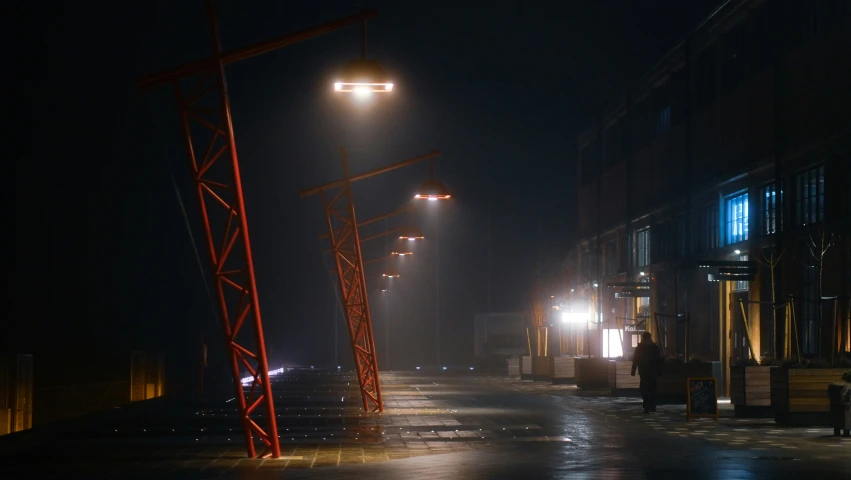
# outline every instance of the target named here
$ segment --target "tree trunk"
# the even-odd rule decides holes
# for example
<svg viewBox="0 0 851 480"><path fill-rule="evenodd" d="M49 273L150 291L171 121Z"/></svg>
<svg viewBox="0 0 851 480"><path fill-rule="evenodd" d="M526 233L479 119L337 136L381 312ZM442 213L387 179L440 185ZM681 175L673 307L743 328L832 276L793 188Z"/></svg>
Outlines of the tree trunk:
<svg viewBox="0 0 851 480"><path fill-rule="evenodd" d="M775 277L775 270L776 264L775 264L772 251L769 264L770 270L771 292L772 324L772 355L776 360L777 356L777 315L776 300Z"/></svg>

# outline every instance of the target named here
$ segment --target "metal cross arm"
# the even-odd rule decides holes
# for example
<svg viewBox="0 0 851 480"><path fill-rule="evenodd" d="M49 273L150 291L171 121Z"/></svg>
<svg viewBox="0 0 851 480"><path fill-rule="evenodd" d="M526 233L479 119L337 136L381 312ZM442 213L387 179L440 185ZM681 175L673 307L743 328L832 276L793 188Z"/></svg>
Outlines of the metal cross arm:
<svg viewBox="0 0 851 480"><path fill-rule="evenodd" d="M414 207L414 203L409 203L394 211L365 220L358 223L358 228L389 218L406 213L412 211ZM317 235L320 240L328 238L328 232L324 232Z"/></svg>
<svg viewBox="0 0 851 480"><path fill-rule="evenodd" d="M347 179L339 179L320 186L310 188L300 191L300 197L303 198L317 194L323 191L341 187L345 185L347 181L350 183L368 178L434 158L440 155L440 151L433 150L425 154L418 156L359 174L353 175ZM357 225L361 226L376 220L372 219L362 224Z"/></svg>
<svg viewBox="0 0 851 480"><path fill-rule="evenodd" d="M189 63L182 66L140 78L136 83L137 87L144 90L170 84L176 79L203 73L216 67L219 60L224 66L243 60L261 55L341 29L350 25L363 22L378 15L378 11L374 9L366 9L359 13L321 24L293 33L287 34L268 40L218 54L218 55Z"/></svg>

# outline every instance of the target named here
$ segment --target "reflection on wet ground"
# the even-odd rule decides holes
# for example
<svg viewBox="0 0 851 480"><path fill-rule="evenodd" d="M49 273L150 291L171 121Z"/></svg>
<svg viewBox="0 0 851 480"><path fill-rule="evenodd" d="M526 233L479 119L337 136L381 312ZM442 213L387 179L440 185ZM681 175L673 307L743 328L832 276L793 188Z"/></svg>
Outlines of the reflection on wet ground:
<svg viewBox="0 0 851 480"><path fill-rule="evenodd" d="M712 479L789 478L815 474L817 478L848 478L851 471L851 441L831 436L832 429L783 428L766 419L735 419L727 410L720 420L686 422L683 406L662 406L656 415L641 415L640 400L580 393L575 388L486 376L413 373L382 374L382 382L387 410L383 415L362 414L352 376L320 373L293 372L276 380L275 394L283 458L259 460L245 458L242 436L229 399L198 406L155 403L122 414L90 420L60 434L48 431L28 443L0 437L0 477L127 478L300 478L316 476L327 478L666 478Z"/></svg>

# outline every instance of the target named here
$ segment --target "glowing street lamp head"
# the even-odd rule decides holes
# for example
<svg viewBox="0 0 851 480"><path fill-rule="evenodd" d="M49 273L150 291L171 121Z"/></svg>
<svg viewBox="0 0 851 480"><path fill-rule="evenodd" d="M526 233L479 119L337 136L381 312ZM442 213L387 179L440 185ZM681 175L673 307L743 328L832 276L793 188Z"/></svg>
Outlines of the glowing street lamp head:
<svg viewBox="0 0 851 480"><path fill-rule="evenodd" d="M399 240L409 241L421 240L425 238L422 231L416 228L411 227L403 229L400 233Z"/></svg>
<svg viewBox="0 0 851 480"><path fill-rule="evenodd" d="M391 255L396 256L402 256L413 255L413 252L392 252Z"/></svg>
<svg viewBox="0 0 851 480"><path fill-rule="evenodd" d="M390 279L395 278L399 278L400 276L398 273L394 272L387 272L382 274L382 277Z"/></svg>
<svg viewBox="0 0 851 480"><path fill-rule="evenodd" d="M363 99L368 98L377 93L389 93L393 91L394 85L385 71L377 60L361 59L356 59L347 63L342 72L339 79L334 83L334 88L335 92L346 93L352 93L354 97Z"/></svg>
<svg viewBox="0 0 851 480"><path fill-rule="evenodd" d="M442 200L447 200L451 198L448 190L442 182L432 177L425 181L414 198L416 199L433 201Z"/></svg>

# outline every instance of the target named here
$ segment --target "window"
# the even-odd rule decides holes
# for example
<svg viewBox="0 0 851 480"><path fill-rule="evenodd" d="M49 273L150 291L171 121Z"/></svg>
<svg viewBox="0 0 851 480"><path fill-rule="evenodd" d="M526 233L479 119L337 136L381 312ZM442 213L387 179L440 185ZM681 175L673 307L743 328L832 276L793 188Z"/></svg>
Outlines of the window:
<svg viewBox="0 0 851 480"><path fill-rule="evenodd" d="M679 258L685 255L685 219L682 215L675 218L655 225L652 241L651 256L656 262L668 260L672 258Z"/></svg>
<svg viewBox="0 0 851 480"><path fill-rule="evenodd" d="M637 300L637 313L636 318L639 320L646 320L650 315L650 297L639 297Z"/></svg>
<svg viewBox="0 0 851 480"><path fill-rule="evenodd" d="M622 341L623 335L623 330L619 329L604 329L603 332L604 336L603 349L603 358L615 358L623 356L623 345Z"/></svg>
<svg viewBox="0 0 851 480"><path fill-rule="evenodd" d="M825 186L824 179L824 166L820 166L804 172L795 177L796 210L796 218L797 224L803 226L819 222L824 220L824 190Z"/></svg>
<svg viewBox="0 0 851 480"><path fill-rule="evenodd" d="M726 203L726 234L727 244L730 245L743 241L748 240L748 193L742 194L727 198Z"/></svg>
<svg viewBox="0 0 851 480"><path fill-rule="evenodd" d="M605 268L605 275L608 276L616 275L618 271L617 242L614 240L607 242L604 246Z"/></svg>
<svg viewBox="0 0 851 480"><path fill-rule="evenodd" d="M671 126L671 106L666 106L659 110L657 113L655 121L655 133L659 135L663 134L669 131Z"/></svg>
<svg viewBox="0 0 851 480"><path fill-rule="evenodd" d="M771 184L761 188L760 193L761 207L761 233L764 235L771 235L778 231L782 231L782 209L783 193L782 186L778 189L777 184Z"/></svg>
<svg viewBox="0 0 851 480"><path fill-rule="evenodd" d="M621 247L619 253L619 257L618 272L624 272L627 270L628 262L628 253L630 246L628 242L627 236L625 233L621 238Z"/></svg>
<svg viewBox="0 0 851 480"><path fill-rule="evenodd" d="M699 243L700 251L708 251L719 247L719 213L717 203L706 207L701 211L700 218L700 239Z"/></svg>
<svg viewBox="0 0 851 480"><path fill-rule="evenodd" d="M733 282L733 291L747 291L749 287L749 282L745 280L738 280ZM743 261L748 261L748 255L741 255L738 260Z"/></svg>
<svg viewBox="0 0 851 480"><path fill-rule="evenodd" d="M664 261L670 258L668 244L668 223L658 223L653 226L654 235L651 241L650 256L657 262Z"/></svg>
<svg viewBox="0 0 851 480"><path fill-rule="evenodd" d="M650 228L644 228L636 231L636 252L637 266L640 267L648 266L650 263Z"/></svg>

